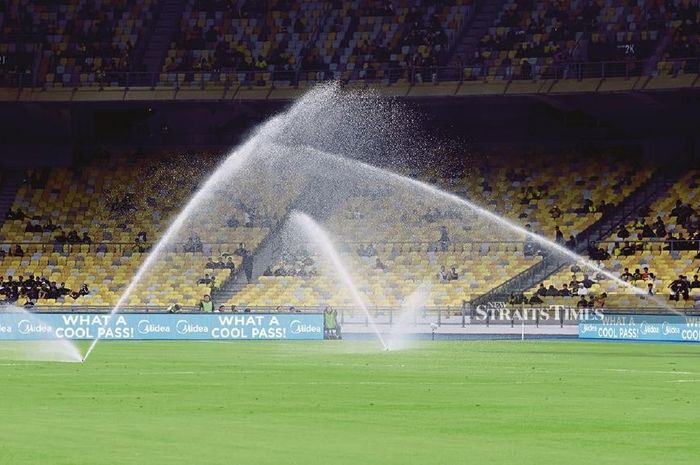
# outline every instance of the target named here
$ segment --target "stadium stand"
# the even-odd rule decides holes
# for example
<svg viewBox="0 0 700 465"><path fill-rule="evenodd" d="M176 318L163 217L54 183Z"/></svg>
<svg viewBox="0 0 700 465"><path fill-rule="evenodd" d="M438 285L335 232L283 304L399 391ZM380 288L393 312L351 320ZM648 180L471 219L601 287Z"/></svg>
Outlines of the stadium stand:
<svg viewBox="0 0 700 465"><path fill-rule="evenodd" d="M667 74L676 75L680 73L698 73L698 58L700 58L700 6L695 2L672 2L665 10L664 18L671 31L671 39L668 48L664 51L662 59L657 64L657 69L660 74Z"/></svg>
<svg viewBox="0 0 700 465"><path fill-rule="evenodd" d="M396 6L390 3L355 0L341 2L329 12L316 39L310 46L301 63L304 74L300 80L313 81L327 79L358 80L368 79L375 81L394 82L400 79L406 80L408 69L444 66L448 63L448 54L458 35L473 12L471 1L461 0L453 2L401 2Z"/></svg>
<svg viewBox="0 0 700 465"><path fill-rule="evenodd" d="M4 246L0 276L36 275L46 277L55 282L64 282L73 290L87 283L91 292L76 302L63 298L38 300L43 305L68 305L76 303L96 306L113 305L145 258L154 240L164 232L168 220L189 196L210 164L204 153L194 158L184 155L174 161L152 154L147 158L130 155L109 157L108 162L101 160L87 166L70 169L56 169L43 173L32 173L18 191L12 207L0 231ZM242 194L239 208L232 206L217 216L218 222L206 222L207 228L188 226L192 239L183 242L179 250L169 251L165 259L155 265L153 276L139 284L129 304L168 305L174 301L196 298L215 289L229 278L232 270L228 267L205 268L210 256L221 257L239 267L242 258L234 253L239 242L254 251L280 213L262 209L261 205L278 205L282 210L286 205L284 199L248 199ZM205 273L215 277L215 282L198 283ZM169 273L167 268L178 269L178 273ZM188 176L182 176L186 165ZM18 244L23 253L16 253Z"/></svg>
<svg viewBox="0 0 700 465"><path fill-rule="evenodd" d="M203 81L224 80L255 85L288 85L292 80L315 81L330 79L399 79L388 70L408 66L438 66L447 64L449 46L463 26L471 10L467 2L402 2L398 4L361 0L329 3L311 1L297 2L275 1L263 8L255 4L242 2L234 6L205 1L189 1L184 11L180 29L175 36L165 61L160 81L171 84L178 80L191 81L195 86Z"/></svg>
<svg viewBox="0 0 700 465"><path fill-rule="evenodd" d="M693 308L700 299L700 283L693 284L693 276L698 274L698 260L700 256L700 224L695 210L691 205L696 204L699 172L690 171L671 187L668 192L653 203L646 216L639 217L620 227L607 240L595 245L607 252L600 261L602 266L638 289L632 289L601 276L590 276L596 282L589 287L589 293L594 296L607 295L607 305L623 308L658 307L660 299L680 308ZM547 290L551 286L560 291L567 282L570 291L574 280L581 280L585 266L579 272L573 273L568 269L563 269L542 283ZM545 297L545 303L571 304L571 299L554 295ZM650 300L649 292L657 298ZM590 254L593 260L599 257ZM529 292L537 292L536 287Z"/></svg>
<svg viewBox="0 0 700 465"><path fill-rule="evenodd" d="M485 2L468 0L410 1L347 0L334 2L273 0L268 2L191 0L166 7L167 16L176 11L180 19L167 30L174 30L172 39L151 41L151 28L158 23L161 7L156 0L91 3L80 0L35 3L28 0L12 0L0 14L0 66L2 86L49 87L156 85L163 87L246 86L267 87L306 86L311 82L333 79L395 85L418 85L429 82L486 79L580 79L590 77L697 74L699 61L698 2L686 0L670 0L662 2L586 1L506 1L498 17L468 56L454 55L460 41ZM147 48L158 61L152 66L143 56Z"/></svg>
<svg viewBox="0 0 700 465"><path fill-rule="evenodd" d="M89 85L109 80L119 75L113 72L124 72L133 69L134 63L130 62L132 52L153 18L154 2L150 0L141 1L125 0L95 3L82 0L69 0L57 2L34 2L27 0L10 1L1 17L4 39L0 48L15 53L9 59L17 62L13 65L26 73L35 72L38 82L61 86Z"/></svg>
<svg viewBox="0 0 700 465"><path fill-rule="evenodd" d="M438 83L438 75L456 81L476 79L490 81L642 75L671 77L698 72L700 49L700 10L697 1L545 0L489 2L498 13L472 56L466 57L453 76L435 71L453 62L453 52L483 4L472 0L411 1L339 0L335 2L274 0L264 1L184 0L177 4L176 32L158 56L156 78L161 88L251 86L267 89L310 86L317 81L332 79L398 86ZM31 298L41 305L113 305L173 215L192 194L217 155L176 156L166 152L110 156L83 166L28 171L0 230L3 257L0 272L15 299L23 298L18 276L48 279L31 285ZM525 257L521 238L501 237L491 231L465 227L468 218L419 204L411 211L390 210L392 199L357 196L348 199L327 219L334 230L347 231L347 240L370 227L366 242L376 248L376 255L359 257L355 243L344 252L348 260L367 273L361 288L380 306L397 306L397 295L378 295L376 282L404 292L403 281L434 283L431 301L436 306L457 306L541 261L537 254ZM139 72L144 64L141 53L150 43L149 30L160 17L161 2L124 0L110 2L10 0L0 8L0 86L78 87L127 86L126 72ZM611 165L603 177L599 165L620 153L593 153L598 163L590 163L586 152L565 153L498 153L468 165L445 163L404 173L476 202L518 224L571 248L579 236L651 177L653 169L633 159ZM328 297L333 284L300 268L293 257L269 265L272 276L255 277L248 287L237 278L243 258L235 252L241 242L253 253L278 226L301 187L291 182L288 190L260 200L241 196L241 204L219 213L212 227L199 230L188 224L192 242L184 239L139 287L127 304L166 306L174 302L193 303L201 294L241 287L225 301L227 305L306 305L318 296ZM643 219L652 235L639 220L626 225L630 238L614 234L599 244L612 256L604 265L615 272L648 268L655 274L654 291L660 294L679 274L691 276L699 224L686 205L695 203L697 172L691 172L671 189L669 196L658 200ZM610 281L592 285L595 295L609 294L608 303L637 306L637 297ZM545 281L559 288L572 277L566 268ZM440 266L453 267L462 279L441 282ZM72 291L57 297L51 283L64 283ZM387 223L412 225L411 229L371 227ZM504 266L510 275L497 276L487 270ZM71 297L85 283L88 292ZM52 297L34 292L49 287ZM168 273L169 268L184 269L182 273ZM183 165L192 176L182 178Z"/></svg>
<svg viewBox="0 0 700 465"><path fill-rule="evenodd" d="M481 40L478 48L465 71L467 79L485 74L506 78L530 79L559 77L566 73L577 73L577 77L597 76L601 69L580 66L587 62L619 62L619 70L613 70L623 75L643 66L643 61L650 56L665 31L663 8L655 3L641 5L615 0L596 2L577 1L563 2L542 1L524 2L509 0L504 6L501 16Z"/></svg>
<svg viewBox="0 0 700 465"><path fill-rule="evenodd" d="M189 0L186 6L162 68L160 82L173 84L176 80L189 81L194 85L213 80L228 80L233 77L234 82L264 84L271 84L274 72L277 81L289 81L289 72L295 69L302 50L316 32L328 7L325 3L315 1L291 2L282 0L270 2L237 2L227 3L203 0ZM188 71L195 73L182 73Z"/></svg>
<svg viewBox="0 0 700 465"><path fill-rule="evenodd" d="M328 221L330 230L349 239L363 236L369 243L346 244L345 259L358 273L358 284L369 302L378 307L395 307L401 304L399 299L424 284L430 285L430 306L460 308L464 302L487 291L537 263L541 257L523 250L523 236L513 243L512 233L492 228L482 220L466 217L463 211L441 210L416 201L410 203L393 195L381 198L360 196L348 199ZM612 208L650 175L649 168L621 164L606 180L601 180L595 166L586 163L577 155L550 157L499 157L498 165L463 171L457 167L441 166L440 173L419 173L419 178L475 200L522 225L529 224L534 230L553 236L558 226L574 236L600 218L603 210ZM320 299L338 306L351 306L351 295L331 292L339 286L322 276L315 276L303 266L303 259L281 261L256 283L245 288L227 301L227 305L245 306L309 306ZM400 210L396 205L415 205L414 209ZM458 279L448 279L453 266ZM564 206L553 216L553 209L558 203ZM392 230L381 226L387 223L397 225ZM394 293L387 294L381 289L395 289ZM600 207L601 199L607 207Z"/></svg>
<svg viewBox="0 0 700 465"><path fill-rule="evenodd" d="M217 155L177 156L166 161L161 153L113 155L85 166L29 172L0 231L4 245L0 276L40 276L74 290L86 283L88 295L36 299L37 305L76 306L113 306L148 253L153 239L163 234L168 219L189 196ZM349 197L327 221L333 231L345 231L347 238L358 237L358 230L381 233L365 235L367 244L346 244L345 256L366 275L360 285L375 306L395 306L406 285L426 282L433 285L431 305L456 308L471 297L480 294L540 260L537 255L524 253L522 239L495 235L492 230L471 227L464 213L415 204L415 209L403 211L387 207L396 204L411 205L392 198ZM438 170L420 171L418 177L473 199L546 235L553 235L556 226L574 236L601 216L596 206L601 199L612 206L648 177L650 171L624 164L603 183L596 175L596 166L559 155L527 158L504 157L473 170L443 164ZM213 213L220 221L201 221L211 227L186 228L190 237L158 262L147 278L142 280L126 305L168 306L173 303L194 304L200 296L229 285L243 258L235 252L241 242L253 252L284 215L294 196L300 192L291 178L283 194L270 192L267 199L247 199L244 192L239 193L243 206ZM309 305L313 297L330 295L332 283L322 276L314 276L288 260L269 265L272 276L262 276L226 301L226 305L252 306ZM448 275L454 265L459 280L445 279L440 274L442 266ZM371 227L388 221L396 226L388 238L386 228ZM378 292L385 284L398 292L386 296ZM332 299L335 304L347 303L347 295L339 294ZM552 206L562 204L556 217L552 218ZM373 254L359 253L371 244ZM493 269L505 269L508 273L494 273ZM191 223L199 224L196 214Z"/></svg>

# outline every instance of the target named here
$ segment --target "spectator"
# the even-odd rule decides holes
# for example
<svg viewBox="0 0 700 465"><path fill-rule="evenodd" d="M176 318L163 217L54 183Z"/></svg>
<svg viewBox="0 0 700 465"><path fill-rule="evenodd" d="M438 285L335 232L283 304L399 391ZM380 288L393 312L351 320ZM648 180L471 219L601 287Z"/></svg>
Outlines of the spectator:
<svg viewBox="0 0 700 465"><path fill-rule="evenodd" d="M576 289L579 287L579 282L576 276L576 274L572 274L572 277L569 283L569 287L571 288L572 292L576 292L573 290Z"/></svg>
<svg viewBox="0 0 700 465"><path fill-rule="evenodd" d="M243 242L242 242L240 243L239 243L238 247L234 252L234 254L242 257L246 255L247 251Z"/></svg>
<svg viewBox="0 0 700 465"><path fill-rule="evenodd" d="M577 246L577 241L574 235L570 235L569 238L564 245L567 248L570 250L575 250Z"/></svg>
<svg viewBox="0 0 700 465"><path fill-rule="evenodd" d="M594 259L600 261L605 261L611 258L611 256L609 252L608 251L601 247L602 248L598 248L595 254Z"/></svg>
<svg viewBox="0 0 700 465"><path fill-rule="evenodd" d="M367 257L371 257L376 256L377 253L375 245L371 243L367 245L366 251L366 255Z"/></svg>
<svg viewBox="0 0 700 465"><path fill-rule="evenodd" d="M169 314L170 313L178 313L181 311L181 307L179 304L175 303L175 304L170 305L167 310Z"/></svg>
<svg viewBox="0 0 700 465"><path fill-rule="evenodd" d="M203 245L199 236L195 235L193 242L193 252L197 252L199 253L203 252Z"/></svg>
<svg viewBox="0 0 700 465"><path fill-rule="evenodd" d="M669 287L671 291L670 300L680 301L681 296L686 302L689 297L689 283L683 275L679 275L679 277L671 282L668 287Z"/></svg>
<svg viewBox="0 0 700 465"><path fill-rule="evenodd" d="M624 240L630 237L630 233L624 224L619 227L617 234L617 237Z"/></svg>
<svg viewBox="0 0 700 465"><path fill-rule="evenodd" d="M51 219L49 218L43 228L44 231L53 232L56 228L57 230L57 226L53 224Z"/></svg>
<svg viewBox="0 0 700 465"><path fill-rule="evenodd" d="M696 273L693 277L693 281L691 283L690 281L689 288L691 289L700 288L700 280L698 280L698 276Z"/></svg>
<svg viewBox="0 0 700 465"><path fill-rule="evenodd" d="M246 277L248 283L252 282L253 267L254 263L253 260L253 256L246 251L245 251L243 256L242 267Z"/></svg>
<svg viewBox="0 0 700 465"><path fill-rule="evenodd" d="M202 279L201 277L197 282L197 284L201 284L208 285L212 283L212 280L209 274L207 272Z"/></svg>
<svg viewBox="0 0 700 465"><path fill-rule="evenodd" d="M629 268L625 267L623 272L620 276L620 279L623 281L628 282L626 281L631 281L633 277L632 273L630 273Z"/></svg>
<svg viewBox="0 0 700 465"><path fill-rule="evenodd" d="M7 211L6 218L8 220L23 220L26 218L26 214L23 212L21 208L18 208L16 212L11 209Z"/></svg>
<svg viewBox="0 0 700 465"><path fill-rule="evenodd" d="M559 225L555 226L555 242L560 245L563 245L565 241L563 232L560 230Z"/></svg>
<svg viewBox="0 0 700 465"><path fill-rule="evenodd" d="M656 237L659 238L664 238L667 234L667 232L665 224L659 215L657 218L654 224L654 232Z"/></svg>
<svg viewBox="0 0 700 465"><path fill-rule="evenodd" d="M590 289L595 282L589 278L590 277L586 274L584 274L583 279L581 282L581 283L586 289Z"/></svg>
<svg viewBox="0 0 700 465"><path fill-rule="evenodd" d="M32 233L36 232L40 233L44 231L40 225L34 220L30 220L27 224L25 228L25 232L29 232Z"/></svg>
<svg viewBox="0 0 700 465"><path fill-rule="evenodd" d="M632 282L635 282L642 279L642 275L639 268L636 268L633 274L632 275Z"/></svg>
<svg viewBox="0 0 700 465"><path fill-rule="evenodd" d="M188 238L183 247L184 252L189 253L190 253L195 251L194 242L192 237L188 237ZM135 240L138 241L138 238Z"/></svg>
<svg viewBox="0 0 700 465"><path fill-rule="evenodd" d="M139 238L135 238L134 243L132 247L132 252L137 253L145 253L146 251L145 247L140 243Z"/></svg>
<svg viewBox="0 0 700 465"><path fill-rule="evenodd" d="M571 293L566 283L564 283L561 290L559 290L559 295L563 297L570 297L571 295Z"/></svg>
<svg viewBox="0 0 700 465"><path fill-rule="evenodd" d="M535 294L530 298L528 303L531 305L536 305L541 304L544 302L540 297L538 294Z"/></svg>
<svg viewBox="0 0 700 465"><path fill-rule="evenodd" d="M439 281L445 283L449 281L448 275L444 265L443 266L442 265L438 274Z"/></svg>
<svg viewBox="0 0 700 465"><path fill-rule="evenodd" d="M608 204L603 200L602 199L597 207L597 212L598 212L602 214L606 214L612 205L613 204Z"/></svg>
<svg viewBox="0 0 700 465"><path fill-rule="evenodd" d="M16 244L11 248L10 252L10 256L19 257L23 257L24 255L24 251L20 245L21 244Z"/></svg>
<svg viewBox="0 0 700 465"><path fill-rule="evenodd" d="M448 280L450 281L454 281L459 279L459 275L457 271L455 266L452 266L448 274Z"/></svg>
<svg viewBox="0 0 700 465"><path fill-rule="evenodd" d="M556 205L554 205L549 211L549 213L552 219L558 219L562 214L562 212L560 208Z"/></svg>
<svg viewBox="0 0 700 465"><path fill-rule="evenodd" d="M526 233L523 245L523 252L524 256L534 256L536 253L536 248L534 240L532 236L532 229L530 224L526 224L525 227Z"/></svg>
<svg viewBox="0 0 700 465"><path fill-rule="evenodd" d="M547 295L547 289L544 284L545 283L541 283L539 286L539 287L536 292L536 295L543 297Z"/></svg>
<svg viewBox="0 0 700 465"><path fill-rule="evenodd" d="M81 239L76 230L71 230L68 234L67 238L67 242L72 243L76 243L81 242Z"/></svg>
<svg viewBox="0 0 700 465"><path fill-rule="evenodd" d="M630 256L634 255L636 251L635 247L631 245L631 244L629 241L625 242L625 246L621 249L620 254L624 256Z"/></svg>
<svg viewBox="0 0 700 465"><path fill-rule="evenodd" d="M445 253L448 249L449 243L450 241L447 228L445 226L441 226L440 229L440 243L441 251Z"/></svg>
<svg viewBox="0 0 700 465"><path fill-rule="evenodd" d="M375 269L386 271L386 266L381 260L378 256L375 261Z"/></svg>
<svg viewBox="0 0 700 465"><path fill-rule="evenodd" d="M92 244L93 242L92 238L89 236L87 232L83 232L83 235L81 239L81 242L85 244Z"/></svg>
<svg viewBox="0 0 700 465"><path fill-rule="evenodd" d="M200 312L208 313L212 313L214 308L210 295L206 294L203 298L199 303L198 307Z"/></svg>

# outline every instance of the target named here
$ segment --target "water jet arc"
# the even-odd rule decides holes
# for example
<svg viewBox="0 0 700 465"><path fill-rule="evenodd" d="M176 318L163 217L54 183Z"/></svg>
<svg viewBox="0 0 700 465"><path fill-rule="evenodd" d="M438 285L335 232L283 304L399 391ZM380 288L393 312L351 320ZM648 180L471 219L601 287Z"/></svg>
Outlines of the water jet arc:
<svg viewBox="0 0 700 465"><path fill-rule="evenodd" d="M662 300L655 296L648 296L645 291L626 282L582 256L540 235L527 230L494 213L463 198L422 182L399 174L389 170L373 166L360 161L348 159L339 155L318 150L308 146L307 149L314 151L318 156L333 160L335 163L346 164L352 163L375 175L380 176L384 179L389 178L395 182L407 184L435 196L440 197L463 206L499 225L530 238L550 250L581 263L590 269L605 276L621 286L631 290L633 294L644 296L661 307L677 315L683 316L683 314L670 307Z"/></svg>
<svg viewBox="0 0 700 465"><path fill-rule="evenodd" d="M371 328L376 335L382 346L385 351L390 350L382 335L378 329L361 295L337 251L327 233L321 226L305 213L294 211L290 216L290 220L293 224L297 224L302 227L309 239L317 244L326 258L330 263L350 292L356 305L363 311Z"/></svg>

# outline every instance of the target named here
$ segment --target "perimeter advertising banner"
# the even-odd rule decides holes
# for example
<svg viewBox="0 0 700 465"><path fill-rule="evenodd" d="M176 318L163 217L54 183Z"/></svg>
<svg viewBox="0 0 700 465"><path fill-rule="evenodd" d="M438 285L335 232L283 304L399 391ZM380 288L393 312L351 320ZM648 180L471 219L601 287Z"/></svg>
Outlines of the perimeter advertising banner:
<svg viewBox="0 0 700 465"><path fill-rule="evenodd" d="M0 313L0 340L47 340L58 339L91 340L97 338L108 340L298 340L323 339L323 314L141 314L129 313L113 315L97 314L53 313L40 314L18 313Z"/></svg>
<svg viewBox="0 0 700 465"><path fill-rule="evenodd" d="M603 339L649 341L694 342L700 342L700 316L652 315L605 315L601 318L579 321L579 338L586 339Z"/></svg>

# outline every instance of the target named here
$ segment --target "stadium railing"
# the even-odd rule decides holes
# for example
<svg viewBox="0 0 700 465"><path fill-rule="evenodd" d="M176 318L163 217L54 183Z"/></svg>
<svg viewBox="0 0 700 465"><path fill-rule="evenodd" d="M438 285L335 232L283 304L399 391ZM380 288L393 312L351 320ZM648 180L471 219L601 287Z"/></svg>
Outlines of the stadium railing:
<svg viewBox="0 0 700 465"><path fill-rule="evenodd" d="M672 252L687 251L696 251L700 253L700 240L694 240L690 239L682 240L671 240L660 238L643 238L641 241L632 236L626 239L609 240L590 242L609 251L616 245L622 246L627 242L633 245L641 243L646 251L650 246L652 249L661 250Z"/></svg>
<svg viewBox="0 0 700 465"><path fill-rule="evenodd" d="M304 82L308 83L337 80L348 83L357 83L390 85L403 83L412 85L451 82L498 80L502 81L577 80L592 78L627 78L665 75L674 77L684 74L698 74L700 70L700 58L670 59L673 65L668 73L660 73L655 69L648 69L648 62L639 60L572 63L533 65L528 69L520 64L492 66L468 65L461 67L394 67L375 70L354 70L349 73L309 69L273 71L229 71L201 70L162 72L117 72L64 74L60 83L43 83L32 74L0 71L0 87L10 88L53 87L75 88L86 87L104 88L109 87L128 88L132 87L197 88L229 88L235 86L258 87L295 87Z"/></svg>
<svg viewBox="0 0 700 465"><path fill-rule="evenodd" d="M15 242L5 241L0 243L0 249L5 251L6 256L12 256L11 252L14 246L18 245L22 248L24 256L31 256L32 254L39 253L79 254L94 253L122 253L134 249L135 243L113 242L78 243L46 242ZM140 245L150 249L151 244L140 243Z"/></svg>
<svg viewBox="0 0 700 465"><path fill-rule="evenodd" d="M22 249L25 256L37 253L85 254L88 253L121 253L132 251L136 248L141 247L145 248L148 253L152 247L154 243L116 242L106 241L89 243L75 242L23 241L2 241L0 244L0 250L5 251L6 256L11 256L10 252L14 246L19 245ZM216 250L226 251L226 249L236 248L240 243L245 241L242 239L219 243L207 242L203 243L203 253L216 253ZM183 249L186 244L185 242L176 242L171 244L171 247L166 248L165 252L186 252Z"/></svg>
<svg viewBox="0 0 700 465"><path fill-rule="evenodd" d="M670 310L659 307L624 307L620 306L599 308L577 309L574 301L571 305L552 305L545 303L537 305L500 303L476 308L465 302L461 307L426 307L419 309L407 322L404 314L405 310L400 308L378 307L369 306L368 309L374 323L380 326L411 325L417 326L434 324L439 327L498 326L517 327L521 325L532 326L565 326L577 324L581 318L587 318L595 311L605 314L626 315L668 315ZM304 307L293 307L239 306L234 310L227 306L223 314L317 314L323 312L324 306ZM39 305L26 309L35 313L112 313L114 306L89 306L73 305L57 307ZM338 311L338 320L341 325L352 325L356 327L370 327L370 322L362 309L350 307L331 307ZM119 308L119 313L151 313L155 314L172 313L168 308L149 306L124 306ZM202 314L200 310L193 306L181 306L177 314ZM676 311L688 316L700 316L700 309L687 308ZM12 308L0 306L0 313L5 309L10 312Z"/></svg>

